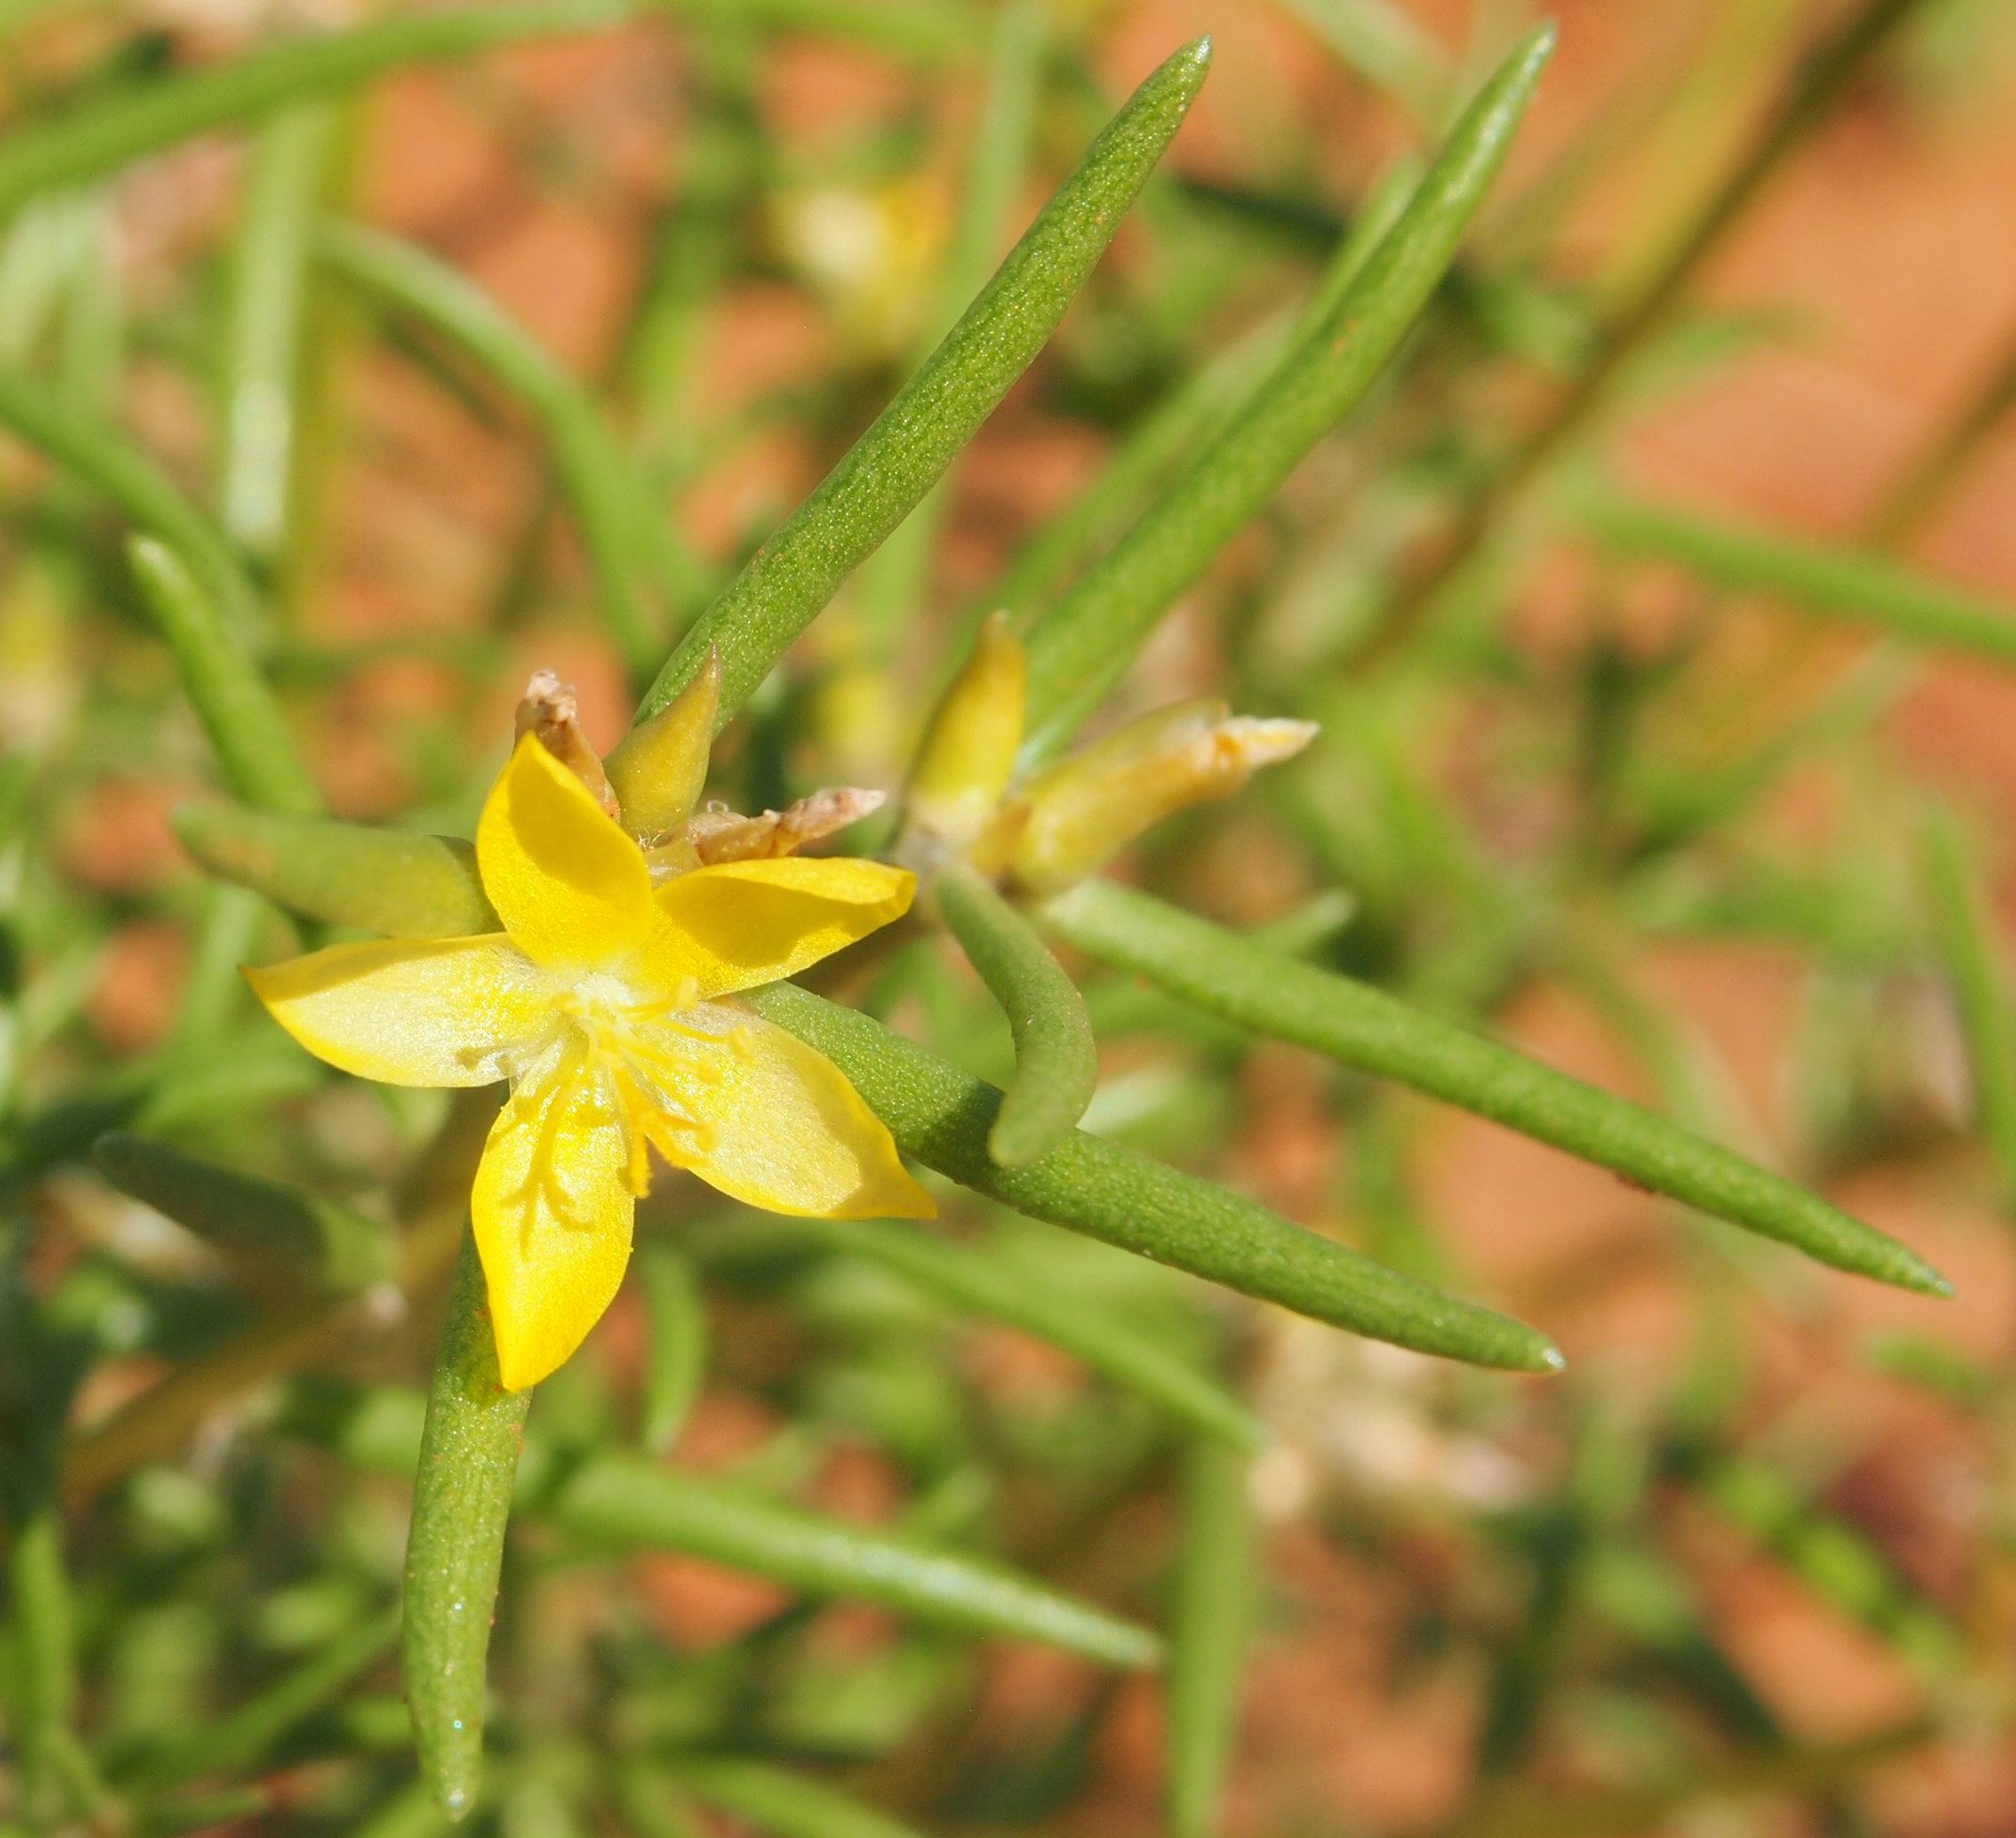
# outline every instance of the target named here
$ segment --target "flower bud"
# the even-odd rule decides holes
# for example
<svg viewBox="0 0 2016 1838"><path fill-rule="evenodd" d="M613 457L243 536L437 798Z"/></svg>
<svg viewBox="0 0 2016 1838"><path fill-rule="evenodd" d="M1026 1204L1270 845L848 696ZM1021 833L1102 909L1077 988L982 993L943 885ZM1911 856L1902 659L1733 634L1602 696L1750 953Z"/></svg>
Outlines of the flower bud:
<svg viewBox="0 0 2016 1838"><path fill-rule="evenodd" d="M1314 722L1232 716L1222 701L1200 698L1150 713L1054 767L1026 788L1021 799L1022 820L1003 835L1011 877L1031 892L1051 893L1089 875L1154 824L1185 807L1229 797L1260 768L1300 753L1318 731Z"/></svg>
<svg viewBox="0 0 2016 1838"><path fill-rule="evenodd" d="M719 702L721 669L718 653L711 648L699 671L673 701L629 734L602 762L621 807L621 819L630 834L646 843L678 829L698 805L705 785Z"/></svg>
<svg viewBox="0 0 2016 1838"><path fill-rule="evenodd" d="M980 630L971 656L934 710L917 755L906 794L906 828L932 852L962 849L977 838L993 815L1009 782L1023 733L1026 666L1023 649L1004 611L992 614Z"/></svg>

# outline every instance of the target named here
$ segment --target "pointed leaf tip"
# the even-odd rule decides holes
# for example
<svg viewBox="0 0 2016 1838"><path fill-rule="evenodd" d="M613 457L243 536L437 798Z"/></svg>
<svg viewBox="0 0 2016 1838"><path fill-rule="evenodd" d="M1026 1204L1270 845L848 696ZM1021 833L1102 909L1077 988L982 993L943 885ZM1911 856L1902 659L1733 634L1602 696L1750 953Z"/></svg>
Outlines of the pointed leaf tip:
<svg viewBox="0 0 2016 1838"><path fill-rule="evenodd" d="M1896 1280L1900 1286L1940 1299L1952 1299L1956 1293L1953 1284L1929 1263L1912 1253Z"/></svg>

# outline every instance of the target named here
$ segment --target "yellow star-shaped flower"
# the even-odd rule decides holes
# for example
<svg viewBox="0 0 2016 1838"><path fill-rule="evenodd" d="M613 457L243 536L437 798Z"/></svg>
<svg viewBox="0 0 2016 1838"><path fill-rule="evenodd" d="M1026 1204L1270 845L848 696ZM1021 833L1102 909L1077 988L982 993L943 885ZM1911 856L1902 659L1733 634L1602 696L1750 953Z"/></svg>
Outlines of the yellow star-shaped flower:
<svg viewBox="0 0 2016 1838"><path fill-rule="evenodd" d="M471 1214L490 1299L503 1385L513 1391L538 1383L569 1357L614 1297L629 1257L635 1198L648 1189L650 1148L735 1198L774 1211L825 1217L931 1216L933 1203L903 1168L888 1133L833 1064L789 1034L722 998L799 970L905 913L915 887L909 873L863 859L756 859L694 869L655 889L643 851L570 771L527 734L490 795L477 828L477 869L504 932L439 941L346 943L247 975L269 1011L308 1050L338 1068L384 1083L449 1087L509 1080L512 1091L491 1132L474 1186Z"/></svg>

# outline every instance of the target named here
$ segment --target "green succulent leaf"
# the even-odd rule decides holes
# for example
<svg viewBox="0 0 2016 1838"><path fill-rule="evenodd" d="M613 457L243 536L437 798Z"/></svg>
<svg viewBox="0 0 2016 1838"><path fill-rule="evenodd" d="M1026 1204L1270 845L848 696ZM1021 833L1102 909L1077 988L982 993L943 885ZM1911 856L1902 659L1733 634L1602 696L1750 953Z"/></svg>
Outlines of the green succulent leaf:
<svg viewBox="0 0 2016 1838"><path fill-rule="evenodd" d="M740 998L836 1062L907 1152L949 1178L1018 1210L1370 1337L1478 1364L1531 1372L1558 1370L1561 1357L1545 1336L1517 1321L1444 1295L1218 1186L1190 1177L1111 1142L1076 1131L1043 1160L1020 1169L995 1163L986 1146L1002 1100L1000 1092L913 1045L864 1014L843 1009L787 983L776 983Z"/></svg>
<svg viewBox="0 0 2016 1838"><path fill-rule="evenodd" d="M1645 1110L1366 984L1283 958L1144 894L1105 882L1086 882L1048 904L1044 917L1061 936L1107 965L1140 975L1208 1012L1258 1033L1290 1041L1482 1116L1759 1234L1791 1244L1824 1263L1923 1294L1948 1295L1946 1281L1911 1250L1797 1185Z"/></svg>
<svg viewBox="0 0 2016 1838"><path fill-rule="evenodd" d="M640 721L665 706L699 670L712 646L721 658L722 684L716 727L724 726L851 573L923 498L1045 343L1119 226L1120 220L1177 130L1209 68L1209 41L1202 39L1178 51L1144 81L934 352L807 500L764 545L708 608L666 664L640 707Z"/></svg>

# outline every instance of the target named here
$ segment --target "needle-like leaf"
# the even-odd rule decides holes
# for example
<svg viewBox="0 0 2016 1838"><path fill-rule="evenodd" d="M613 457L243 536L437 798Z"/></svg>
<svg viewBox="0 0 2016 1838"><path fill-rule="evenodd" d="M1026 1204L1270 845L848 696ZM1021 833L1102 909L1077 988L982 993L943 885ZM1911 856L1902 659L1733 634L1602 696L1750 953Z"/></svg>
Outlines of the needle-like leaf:
<svg viewBox="0 0 2016 1838"><path fill-rule="evenodd" d="M562 1484L548 1509L557 1526L585 1540L673 1549L767 1575L814 1594L859 1599L970 1630L1043 1641L1116 1666L1144 1667L1158 1663L1160 1645L1149 1631L995 1565L962 1554L902 1542L788 1508L729 1485L663 1469L639 1458L608 1455L588 1462Z"/></svg>
<svg viewBox="0 0 2016 1838"><path fill-rule="evenodd" d="M527 1512L584 1542L617 1549L647 1547L680 1551L772 1578L813 1595L867 1600L938 1624L1053 1644L1114 1665L1141 1668L1158 1662L1160 1644L1142 1627L999 1565L940 1548L906 1542L776 1502L746 1488L686 1473L638 1456L600 1451L569 1468L558 1451L534 1437L525 1437L520 1504ZM419 1400L410 1391L388 1388L311 1413L298 1426L359 1466L410 1473L419 1429Z"/></svg>
<svg viewBox="0 0 2016 1838"><path fill-rule="evenodd" d="M134 536L127 546L130 565L173 655L186 693L213 746L231 787L249 802L266 811L299 815L320 811L321 797L295 745L284 714L238 635L226 626L216 601L173 548L150 537Z"/></svg>
<svg viewBox="0 0 2016 1838"><path fill-rule="evenodd" d="M114 429L80 412L40 381L0 367L0 424L108 499L133 523L177 551L222 608L233 627L249 621L257 598L222 530L189 502L154 462Z"/></svg>
<svg viewBox="0 0 2016 1838"><path fill-rule="evenodd" d="M894 1271L963 1310L1008 1322L1060 1347L1216 1439L1235 1449L1252 1450L1266 1439L1266 1428L1226 1390L1161 1342L1033 1270L1025 1271L994 1250L982 1244L949 1244L927 1231L889 1222L807 1222L806 1231Z"/></svg>
<svg viewBox="0 0 2016 1838"><path fill-rule="evenodd" d="M1099 1076L1098 1045L1080 993L1024 917L997 891L991 881L963 865L953 865L936 877L935 895L943 919L1008 1019L1017 1060L989 1137L989 1153L1003 1166L1019 1167L1040 1159L1073 1131L1091 1100Z"/></svg>
<svg viewBox="0 0 2016 1838"><path fill-rule="evenodd" d="M710 605L662 670L638 713L642 721L667 704L700 668L711 646L720 650L723 678L716 728L727 722L855 569L922 499L1042 347L1118 228L1119 221L1176 131L1209 67L1208 39L1184 47L1149 76L1108 127L937 349L810 496Z"/></svg>
<svg viewBox="0 0 2016 1838"><path fill-rule="evenodd" d="M806 1776L738 1758L695 1756L681 1759L671 1772L699 1800L778 1838L921 1838L917 1830Z"/></svg>
<svg viewBox="0 0 2016 1838"><path fill-rule="evenodd" d="M385 1609L341 1633L321 1652L231 1714L214 1723L197 1723L195 1734L186 1742L140 1760L119 1785L154 1793L208 1775L250 1768L282 1736L323 1707L389 1649L399 1631L398 1612Z"/></svg>
<svg viewBox="0 0 2016 1838"><path fill-rule="evenodd" d="M1203 449L1119 543L1036 625L1029 640L1030 759L1053 756L1113 686L1163 615L1245 523L1270 498L1311 448L1364 396L1430 298L1506 155L1554 46L1551 26L1529 34L1460 120L1397 221L1330 306L1261 384L1227 427Z"/></svg>
<svg viewBox="0 0 2016 1838"><path fill-rule="evenodd" d="M114 1185L181 1224L211 1245L259 1293L284 1296L317 1289L344 1294L395 1277L397 1261L390 1234L384 1225L352 1209L299 1189L206 1161L171 1144L116 1131L99 1139L93 1150L98 1170Z"/></svg>
<svg viewBox="0 0 2016 1838"><path fill-rule="evenodd" d="M1808 539L1714 515L1606 493L1586 496L1582 508L1583 525L1600 545L1615 553L1671 561L1722 587L1779 596L1815 613L1866 624L1904 639L1974 653L2006 666L2016 666L2016 603L1931 577L1873 549Z"/></svg>
<svg viewBox="0 0 2016 1838"><path fill-rule="evenodd" d="M1297 1042L1363 1071L1392 1079L1617 1172L1634 1182L1796 1247L1825 1263L1921 1293L1946 1295L1949 1286L1917 1253L1809 1191L1643 1108L1407 1004L1377 988L1275 955L1146 895L1105 882L1087 882L1049 904L1044 917L1062 937L1108 965L1139 975L1204 1010L1258 1033Z"/></svg>
<svg viewBox="0 0 2016 1838"><path fill-rule="evenodd" d="M625 22L637 9L630 0L518 0L517 4L405 13L346 31L299 38L239 61L139 85L129 92L11 134L0 148L0 217L9 213L37 192L90 178L153 151L212 129L259 120L288 103L352 87L391 68L448 58L524 38L603 30Z"/></svg>
<svg viewBox="0 0 2016 1838"><path fill-rule="evenodd" d="M1952 813L1942 806L1930 810L1924 829L1923 872L1937 947L1949 980L1968 1049L1977 1121L1997 1158L2006 1193L2016 1197L2016 1018L1987 901L1970 859L1966 839Z"/></svg>
<svg viewBox="0 0 2016 1838"><path fill-rule="evenodd" d="M1185 1479L1183 1541L1175 1582L1170 1665L1168 1726L1169 1816L1174 1838L1212 1838L1220 1830L1220 1803L1238 1734L1245 1657L1252 1607L1253 1537L1246 1460L1221 1448L1203 1444L1190 1451Z"/></svg>
<svg viewBox="0 0 2016 1838"><path fill-rule="evenodd" d="M740 998L835 1061L909 1154L944 1175L1007 1206L1372 1338L1483 1365L1535 1372L1558 1370L1561 1357L1545 1336L1517 1321L1442 1294L1216 1185L1188 1176L1114 1143L1076 1132L1042 1161L1023 1168L1002 1168L989 1155L987 1142L1001 1093L918 1048L871 1019L786 983L775 983Z"/></svg>
<svg viewBox="0 0 2016 1838"><path fill-rule="evenodd" d="M640 1417L639 1441L647 1453L661 1455L673 1449L697 1398L705 1371L708 1340L706 1313L690 1260L666 1244L648 1244L639 1249L635 1262L644 1294L649 1338Z"/></svg>

